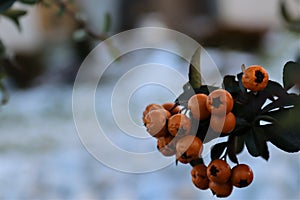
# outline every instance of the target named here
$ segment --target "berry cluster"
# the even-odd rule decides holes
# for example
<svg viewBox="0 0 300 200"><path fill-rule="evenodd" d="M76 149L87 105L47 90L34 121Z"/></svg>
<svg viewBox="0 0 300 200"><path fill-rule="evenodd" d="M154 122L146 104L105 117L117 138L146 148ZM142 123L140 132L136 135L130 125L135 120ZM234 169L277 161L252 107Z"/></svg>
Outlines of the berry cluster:
<svg viewBox="0 0 300 200"><path fill-rule="evenodd" d="M235 145L232 149L232 143L236 143L239 136L235 130L241 128L236 126L237 122L236 113L239 114L236 110L240 108L240 100L235 92L224 89L215 88L209 89L201 89L190 95L183 94L184 100L178 98L175 103L155 104L149 104L145 109L143 113L143 121L148 133L157 139L157 149L165 156L171 156L176 155L176 165L178 161L184 164L190 163L193 167L191 173L192 177L192 181L197 188L204 190L209 188L218 197L226 197L230 195L234 186L239 188L248 186L253 181L253 173L250 167L245 164L239 164L235 155L238 151ZM269 80L268 74L264 68L257 65L246 68L248 69L243 68L243 73L240 82L245 90L256 93L266 88ZM201 155L203 148L203 143L219 137L229 136L228 142L219 143L211 149L211 161L207 167ZM236 165L231 169L230 165L225 161L227 155ZM221 156L225 148L228 148L225 154L222 158Z"/></svg>
<svg viewBox="0 0 300 200"><path fill-rule="evenodd" d="M198 188L202 190L210 189L215 196L220 197L228 197L232 191L234 186L238 188L242 188L250 185L253 179L253 173L251 169L248 165L244 164L238 164L231 169L230 165L226 161L219 159L211 161L207 167L205 164L201 163L194 165L191 171L192 181L194 185Z"/></svg>
<svg viewBox="0 0 300 200"><path fill-rule="evenodd" d="M235 115L231 111L233 107L233 99L230 93L223 89L216 89L207 96L206 94L194 94L188 101L188 108L190 116L189 117L181 111L187 111L186 109L182 109L175 103L166 103L162 105L156 104L149 104L143 113L143 121L148 133L157 139L157 146L162 155L169 156L176 154L176 160L186 164L198 158L202 151L203 138L196 135L196 129L199 124L200 123L209 121L210 128L216 133L228 134L235 129L236 121Z"/></svg>

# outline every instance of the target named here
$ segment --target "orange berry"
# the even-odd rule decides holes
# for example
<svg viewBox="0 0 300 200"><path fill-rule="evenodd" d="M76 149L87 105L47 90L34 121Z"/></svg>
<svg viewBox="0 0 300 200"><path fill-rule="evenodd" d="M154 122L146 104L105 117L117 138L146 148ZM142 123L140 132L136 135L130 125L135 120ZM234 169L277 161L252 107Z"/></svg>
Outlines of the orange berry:
<svg viewBox="0 0 300 200"><path fill-rule="evenodd" d="M159 109L163 109L163 107L162 106L158 104L153 103L148 105L147 105L143 113L143 116L146 116L150 111Z"/></svg>
<svg viewBox="0 0 300 200"><path fill-rule="evenodd" d="M188 109L190 109L191 113L194 119L204 120L210 117L210 113L207 109L206 104L207 99L207 95L203 94L194 94L188 101Z"/></svg>
<svg viewBox="0 0 300 200"><path fill-rule="evenodd" d="M153 103L148 105L147 105L144 111L143 112L143 116L142 120L143 118L143 122L145 125L145 117L150 111L159 109L163 109L163 107L162 106L158 104Z"/></svg>
<svg viewBox="0 0 300 200"><path fill-rule="evenodd" d="M233 131L236 125L236 119L235 115L231 112L230 112L225 116L212 115L210 119L210 126L215 132L222 133L229 133Z"/></svg>
<svg viewBox="0 0 300 200"><path fill-rule="evenodd" d="M167 119L168 119L172 116L170 112L165 109L161 109L165 112Z"/></svg>
<svg viewBox="0 0 300 200"><path fill-rule="evenodd" d="M230 112L233 108L234 102L232 97L230 93L227 91L223 89L219 89L215 90L208 95L206 103L207 109L207 110L213 114L218 115L225 115Z"/></svg>
<svg viewBox="0 0 300 200"><path fill-rule="evenodd" d="M218 183L227 183L231 176L231 169L229 165L226 161L219 159L217 159L212 161L211 162L208 166L207 171L207 175L209 180Z"/></svg>
<svg viewBox="0 0 300 200"><path fill-rule="evenodd" d="M192 170L191 171L192 181L195 186L200 189L204 190L208 189L209 185L209 179L208 179L206 171L207 171L207 167L203 164L199 164L199 165L194 166Z"/></svg>
<svg viewBox="0 0 300 200"><path fill-rule="evenodd" d="M180 108L179 106L175 106L175 103L170 102L162 104L162 107L171 113L171 115L172 115L176 114L180 112Z"/></svg>
<svg viewBox="0 0 300 200"><path fill-rule="evenodd" d="M219 183L211 181L209 183L209 187L213 194L217 196L218 197L227 197L231 194L233 189L233 184L232 186L231 182L223 183Z"/></svg>
<svg viewBox="0 0 300 200"><path fill-rule="evenodd" d="M268 83L269 77L268 73L262 66L256 65L251 65L253 66L249 66L243 73L242 79L242 83L245 88L255 92L263 90L267 85Z"/></svg>
<svg viewBox="0 0 300 200"><path fill-rule="evenodd" d="M182 163L186 164L198 158L199 158L200 155L203 149L203 145L201 140L197 137L192 135L186 135L178 140L176 144L176 159Z"/></svg>
<svg viewBox="0 0 300 200"><path fill-rule="evenodd" d="M157 141L157 147L160 152L165 156L172 156L176 154L176 142L174 138L175 137L170 136L167 136L163 137L159 137Z"/></svg>
<svg viewBox="0 0 300 200"><path fill-rule="evenodd" d="M153 110L148 113L145 117L145 125L147 128L147 130L151 136L156 137L160 137L165 136L168 134L167 129L166 122L167 124L167 115L164 109L159 109L157 110Z"/></svg>
<svg viewBox="0 0 300 200"><path fill-rule="evenodd" d="M253 180L253 172L249 166L245 164L239 164L232 168L232 174L231 181L234 186L237 187L241 188L250 185Z"/></svg>
<svg viewBox="0 0 300 200"><path fill-rule="evenodd" d="M191 121L186 115L182 114L178 113L180 114L176 114L170 117L168 121L168 129L169 133L173 136L179 135L180 136L186 135L190 133L191 125Z"/></svg>

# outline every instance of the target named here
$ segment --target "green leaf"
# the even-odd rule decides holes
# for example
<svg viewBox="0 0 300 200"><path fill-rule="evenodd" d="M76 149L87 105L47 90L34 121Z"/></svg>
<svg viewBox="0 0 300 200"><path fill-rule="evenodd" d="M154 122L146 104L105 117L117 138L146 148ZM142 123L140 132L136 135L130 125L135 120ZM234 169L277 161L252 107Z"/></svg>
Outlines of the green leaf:
<svg viewBox="0 0 300 200"><path fill-rule="evenodd" d="M239 82L235 80L235 76L230 75L226 75L223 80L223 84L225 88L228 92L230 92L234 99L241 91L241 90L239 86Z"/></svg>
<svg viewBox="0 0 300 200"><path fill-rule="evenodd" d="M268 115L259 115L254 119L254 123L255 123L259 124L261 120L262 121L268 122L272 123L276 123L278 121L276 119Z"/></svg>
<svg viewBox="0 0 300 200"><path fill-rule="evenodd" d="M263 126L262 127L265 131L269 141L276 146L282 150L288 152L298 152L300 149L300 104L299 100L298 100L294 107L282 108L281 109L270 112L266 114L275 119L276 119L276 123L271 124Z"/></svg>
<svg viewBox="0 0 300 200"><path fill-rule="evenodd" d="M267 142L267 138L265 134L264 133L263 129L262 129L259 127L253 127L245 136L245 143L248 151L252 156L256 157L260 156L265 159L268 160L269 158L269 153L268 148L266 142Z"/></svg>
<svg viewBox="0 0 300 200"><path fill-rule="evenodd" d="M280 84L270 80L268 86L263 90L255 94L251 92L245 93L240 93L235 100L235 104L232 112L239 118L243 118L249 122L253 122L258 115L263 115L267 112L273 109L288 106L294 105L294 102L300 99L292 94L288 94ZM269 98L272 102L265 106L264 105ZM274 97L278 97L277 101Z"/></svg>
<svg viewBox="0 0 300 200"><path fill-rule="evenodd" d="M243 119L249 122L252 122L257 114L260 113L261 109L261 107L264 103L266 101L265 97L260 96L252 93L247 93L240 95L240 96L236 101L232 112L238 117Z"/></svg>
<svg viewBox="0 0 300 200"><path fill-rule="evenodd" d="M103 32L107 33L109 31L111 27L111 20L112 22L111 15L109 13L105 13L103 27Z"/></svg>
<svg viewBox="0 0 300 200"><path fill-rule="evenodd" d="M267 87L259 93L260 96L264 96L264 97L269 99L273 101L274 101L274 97L279 97L286 96L288 94L284 88L278 83L274 81L270 80L269 79Z"/></svg>
<svg viewBox="0 0 300 200"><path fill-rule="evenodd" d="M2 0L0 3L0 13L4 12L5 11L13 5L16 0Z"/></svg>
<svg viewBox="0 0 300 200"><path fill-rule="evenodd" d="M277 119L279 125L283 127L285 127L291 130L293 130L299 133L299 138L300 136L300 98L298 95L298 100L294 106L295 107L291 107L284 110L283 108L281 111L282 112L281 114Z"/></svg>
<svg viewBox="0 0 300 200"><path fill-rule="evenodd" d="M293 106L300 102L300 97L297 95L293 94L289 94L285 96L283 96L281 97L271 103L270 103L264 107L261 111L261 114L266 114L268 112L272 111L273 109L282 108L290 106Z"/></svg>
<svg viewBox="0 0 300 200"><path fill-rule="evenodd" d="M262 108L268 98L272 101L276 101L274 97L278 97L279 102L280 102L285 99L285 97L289 95L287 93L279 83L270 80L266 88L256 94L250 93L252 92L243 95L247 101L245 101L241 107L241 109L238 105L234 110L235 112L240 113L243 115L240 117L243 117L249 121L253 121L257 115L261 114L262 113ZM264 111L269 108L268 105L267 107L263 109ZM274 104L271 103L269 104L275 106L275 102Z"/></svg>
<svg viewBox="0 0 300 200"><path fill-rule="evenodd" d="M236 137L229 136L228 142L227 153L228 156L231 161L237 164L238 162L238 160L236 154L236 140L235 142L236 138L235 140Z"/></svg>
<svg viewBox="0 0 300 200"><path fill-rule="evenodd" d="M251 126L251 124L249 122L242 118L238 117L236 117L236 125L234 131L234 132L238 131L237 132L246 128L252 127Z"/></svg>
<svg viewBox="0 0 300 200"><path fill-rule="evenodd" d="M202 85L201 74L200 67L200 63L201 47L199 47L195 52L191 59L191 62L189 68L189 75L188 73L189 79L189 83L193 89L200 88Z"/></svg>
<svg viewBox="0 0 300 200"><path fill-rule="evenodd" d="M33 5L40 1L41 0L17 0L20 2L24 4Z"/></svg>
<svg viewBox="0 0 300 200"><path fill-rule="evenodd" d="M267 138L265 134L263 129L259 127L255 127L253 128L254 134L254 138L256 146L257 150L258 149L260 156L266 160L270 159L269 158L269 153L267 143Z"/></svg>
<svg viewBox="0 0 300 200"><path fill-rule="evenodd" d="M280 149L287 152L291 153L300 151L300 137L299 128L298 130L294 130L288 127L284 128L278 125L266 125L261 127L264 131L269 141L274 145Z"/></svg>
<svg viewBox="0 0 300 200"><path fill-rule="evenodd" d="M179 95L175 101L175 103L184 107L187 108L188 104L188 101L191 96L195 94L195 92L189 83L189 82L185 84L184 83L183 89L183 93Z"/></svg>
<svg viewBox="0 0 300 200"><path fill-rule="evenodd" d="M238 154L242 152L244 148L244 142L245 138L244 140L244 135L239 135L241 136L235 136L235 153Z"/></svg>
<svg viewBox="0 0 300 200"><path fill-rule="evenodd" d="M275 110L267 113L265 114L272 118L274 118L276 121L272 124L281 127L281 131L282 130L285 132L294 132L299 134L299 138L300 136L300 103L299 101L292 107L281 108L277 110Z"/></svg>
<svg viewBox="0 0 300 200"><path fill-rule="evenodd" d="M2 15L8 18L14 22L19 30L20 30L20 21L19 23L20 17L21 17L25 15L26 15L27 11L23 10L15 9L10 9L6 10L6 11L2 13Z"/></svg>
<svg viewBox="0 0 300 200"><path fill-rule="evenodd" d="M283 80L284 88L287 90L294 86L297 82L297 80L299 84L300 70L300 63L295 62L291 61L289 61L284 65L283 74Z"/></svg>
<svg viewBox="0 0 300 200"><path fill-rule="evenodd" d="M297 137L297 134L300 139L300 97L297 95L293 95L294 99L290 100L290 104L293 104L293 106L281 107L282 108L276 110L272 110L264 114L266 115L276 120L273 123L273 125L280 129L286 135L288 136L285 137L290 137L286 134L291 134L291 137ZM295 141L297 141L297 138L294 138Z"/></svg>
<svg viewBox="0 0 300 200"><path fill-rule="evenodd" d="M223 153L228 144L227 142L221 142L223 143L219 143L215 145L211 148L211 160L219 159Z"/></svg>
<svg viewBox="0 0 300 200"><path fill-rule="evenodd" d="M255 157L258 157L260 154L257 148L256 147L254 135L254 132L251 130L249 130L245 136L245 142L247 149L250 154L251 155Z"/></svg>
<svg viewBox="0 0 300 200"><path fill-rule="evenodd" d="M241 93L246 93L246 89L243 85L242 83L242 79L243 73L242 72L238 74L237 75L237 76L239 84L240 90L243 92Z"/></svg>

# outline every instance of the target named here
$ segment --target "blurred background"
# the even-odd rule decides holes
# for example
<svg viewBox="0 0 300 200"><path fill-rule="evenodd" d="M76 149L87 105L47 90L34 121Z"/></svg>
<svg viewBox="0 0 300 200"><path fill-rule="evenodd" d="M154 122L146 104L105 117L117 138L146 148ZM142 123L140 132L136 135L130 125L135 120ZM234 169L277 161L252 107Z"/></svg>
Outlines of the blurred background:
<svg viewBox="0 0 300 200"><path fill-rule="evenodd" d="M0 15L0 78L2 91L0 95L7 103L0 108L0 198L5 199L165 199L214 199L210 191L199 191L192 185L190 174L191 167L186 165L171 165L158 171L144 174L128 174L111 169L98 161L88 153L78 137L72 115L72 88L79 67L90 51L103 40L113 35L129 29L148 26L169 28L187 35L197 41L204 47L223 75L239 73L241 64L249 65L259 64L265 67L269 72L271 79L282 83L282 67L287 61L300 59L300 38L299 34L300 0L247 0L243 1L235 0L97 0L80 1L44 0L33 5L16 1L10 9L26 10L27 14L19 18L20 31L9 17ZM269 144L271 159L267 162L260 158L254 158L244 151L239 157L241 162L248 163L254 171L254 181L247 189L235 189L229 199L300 199L300 153L288 154ZM101 78L96 96L97 116L110 111L110 93L119 78L135 66L151 62L161 63L172 67L187 77L188 63L169 53L157 50L146 49L130 53L111 65ZM132 101L130 110L133 119L139 119L145 105L154 101L159 103L174 101L176 97L164 88L149 86L140 91ZM112 140L123 148L137 151L154 150L157 146L152 138L143 141L143 145L139 145L139 140L130 138L122 140L124 132L109 128L115 124L110 116L104 122ZM108 53L97 58L97 63L114 55L122 44L108 47ZM176 42L161 36L146 36L149 41L177 44ZM87 74L86 79L96 78L91 74ZM82 102L83 108L86 102L83 97ZM143 122L137 121L138 126Z"/></svg>

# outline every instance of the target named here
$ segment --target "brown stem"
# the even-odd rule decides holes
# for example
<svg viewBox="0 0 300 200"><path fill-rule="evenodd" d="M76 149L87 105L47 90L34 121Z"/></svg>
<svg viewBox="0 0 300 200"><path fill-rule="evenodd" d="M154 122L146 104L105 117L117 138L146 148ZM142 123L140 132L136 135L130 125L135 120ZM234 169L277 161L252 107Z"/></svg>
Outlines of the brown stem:
<svg viewBox="0 0 300 200"><path fill-rule="evenodd" d="M245 73L246 68L244 63L243 65L242 63L241 68L242 72Z"/></svg>

